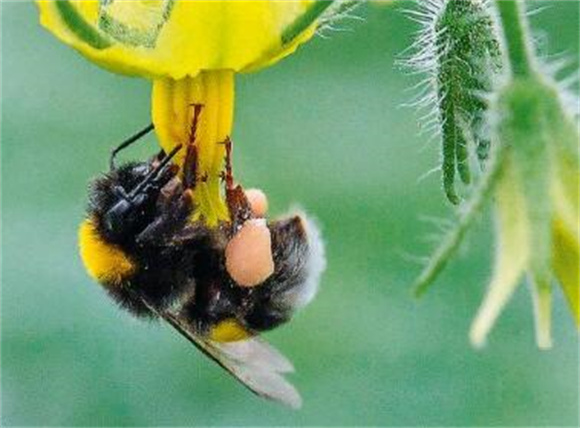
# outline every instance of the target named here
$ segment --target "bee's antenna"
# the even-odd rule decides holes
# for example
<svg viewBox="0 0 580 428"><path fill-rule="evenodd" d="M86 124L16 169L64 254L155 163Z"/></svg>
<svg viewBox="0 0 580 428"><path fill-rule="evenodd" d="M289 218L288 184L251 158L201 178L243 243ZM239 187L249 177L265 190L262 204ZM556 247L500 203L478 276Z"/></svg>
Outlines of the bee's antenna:
<svg viewBox="0 0 580 428"><path fill-rule="evenodd" d="M150 132L155 128L152 122L151 124L135 134L124 141L117 147L111 152L110 161L110 168L112 171L115 167L115 160L116 156L119 152L138 140Z"/></svg>
<svg viewBox="0 0 580 428"><path fill-rule="evenodd" d="M165 169L171 160L179 151L183 146L180 144L173 149L160 162L152 171L148 173L146 177L127 195L129 200L134 199L144 188L158 177Z"/></svg>

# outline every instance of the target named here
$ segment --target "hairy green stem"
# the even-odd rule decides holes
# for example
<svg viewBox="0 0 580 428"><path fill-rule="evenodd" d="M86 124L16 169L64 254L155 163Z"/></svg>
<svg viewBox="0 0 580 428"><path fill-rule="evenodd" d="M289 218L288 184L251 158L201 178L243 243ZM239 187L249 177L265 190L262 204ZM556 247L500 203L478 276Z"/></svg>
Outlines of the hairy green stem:
<svg viewBox="0 0 580 428"><path fill-rule="evenodd" d="M528 76L533 73L533 59L531 43L531 38L529 33L528 24L523 11L524 6L522 0L494 0L498 11L504 38L504 45L507 50L507 56L513 76Z"/></svg>
<svg viewBox="0 0 580 428"><path fill-rule="evenodd" d="M481 210L484 203L488 200L501 173L502 169L503 157L504 159L502 148L498 146L492 156L492 159L480 184L469 201L463 213L459 218L455 227L443 238L443 242L441 243L417 280L414 285L414 296L419 297L425 293L434 280L444 268L449 260L459 247L465 234L478 214Z"/></svg>

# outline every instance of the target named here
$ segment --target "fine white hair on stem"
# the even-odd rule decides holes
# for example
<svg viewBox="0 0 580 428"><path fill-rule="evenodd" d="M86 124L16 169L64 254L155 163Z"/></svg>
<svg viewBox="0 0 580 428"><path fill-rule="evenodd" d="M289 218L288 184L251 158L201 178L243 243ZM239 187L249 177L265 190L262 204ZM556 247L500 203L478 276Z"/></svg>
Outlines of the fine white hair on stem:
<svg viewBox="0 0 580 428"><path fill-rule="evenodd" d="M396 254L403 260L414 264L418 266L423 266L428 262L429 258L429 257L425 256L421 256L416 254L414 254L407 250L400 248L396 250Z"/></svg>
<svg viewBox="0 0 580 428"><path fill-rule="evenodd" d="M441 170L441 166L439 165L437 165L426 172L419 177L417 179L417 183L420 183L424 181L434 174L440 172Z"/></svg>
<svg viewBox="0 0 580 428"><path fill-rule="evenodd" d="M328 38L331 33L352 31L352 29L342 25L346 24L345 23L364 20L361 16L356 14L355 12L362 4L366 3L366 0L335 0L331 6L327 9L321 17L316 32L317 35L323 38Z"/></svg>
<svg viewBox="0 0 580 428"><path fill-rule="evenodd" d="M533 17L552 7L552 5L545 2L540 3L536 2L527 2L526 7L527 5L525 13L528 18Z"/></svg>
<svg viewBox="0 0 580 428"><path fill-rule="evenodd" d="M420 215L418 218L420 222L428 224L435 225L439 230L443 232L447 232L453 225L453 221L448 218L444 217L438 217L431 215Z"/></svg>

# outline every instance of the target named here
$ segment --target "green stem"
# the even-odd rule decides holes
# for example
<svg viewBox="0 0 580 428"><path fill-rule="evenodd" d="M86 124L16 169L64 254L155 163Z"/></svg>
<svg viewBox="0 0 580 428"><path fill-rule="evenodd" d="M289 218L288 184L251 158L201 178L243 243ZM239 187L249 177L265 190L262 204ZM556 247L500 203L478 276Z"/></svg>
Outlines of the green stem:
<svg viewBox="0 0 580 428"><path fill-rule="evenodd" d="M485 174L482 178L479 186L475 191L473 196L469 201L463 213L458 219L455 227L445 236L441 245L437 248L414 285L414 296L419 297L425 293L438 275L443 270L447 263L458 249L465 235L475 218L481 211L482 206L489 198L501 173L504 156L503 147L497 147L492 154L490 163L488 166Z"/></svg>
<svg viewBox="0 0 580 428"><path fill-rule="evenodd" d="M507 54L513 76L528 76L534 72L533 62L532 48L530 44L530 37L527 20L526 20L523 9L523 2L520 0L495 0L496 7L498 11L504 38L504 45L507 50Z"/></svg>

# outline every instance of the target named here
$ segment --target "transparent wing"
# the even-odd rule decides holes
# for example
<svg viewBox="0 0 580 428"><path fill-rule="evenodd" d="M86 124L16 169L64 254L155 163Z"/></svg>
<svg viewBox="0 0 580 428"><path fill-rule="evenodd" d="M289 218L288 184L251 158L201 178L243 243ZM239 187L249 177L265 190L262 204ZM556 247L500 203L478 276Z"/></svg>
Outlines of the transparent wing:
<svg viewBox="0 0 580 428"><path fill-rule="evenodd" d="M149 306L152 311L165 320L206 355L222 367L247 388L257 395L286 405L296 409L301 407L302 401L300 396L296 389L284 378L283 373L291 373L294 369L290 361L277 350L265 341L257 337L237 342L220 343L208 340L198 334L189 323L178 315L165 311L158 311Z"/></svg>
<svg viewBox="0 0 580 428"><path fill-rule="evenodd" d="M266 342L258 338L252 338L244 341L224 343L207 342L203 343L209 347L208 351L214 359L249 389L260 396L280 402L293 408L300 408L302 403L301 397L295 388L284 378L283 374L293 371L291 363L274 348Z"/></svg>

